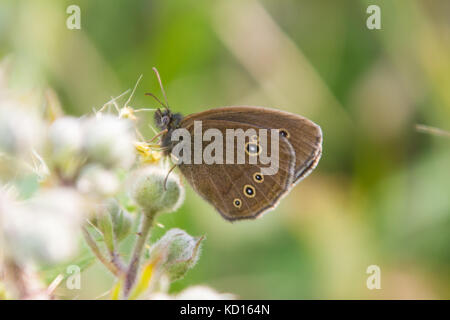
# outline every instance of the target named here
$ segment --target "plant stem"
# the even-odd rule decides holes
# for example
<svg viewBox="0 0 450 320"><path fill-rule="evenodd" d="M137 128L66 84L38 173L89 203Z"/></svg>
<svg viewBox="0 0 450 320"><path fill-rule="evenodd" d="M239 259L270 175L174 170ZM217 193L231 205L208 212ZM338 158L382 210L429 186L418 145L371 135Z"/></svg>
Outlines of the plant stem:
<svg viewBox="0 0 450 320"><path fill-rule="evenodd" d="M155 214L152 213L142 214L142 219L140 227L139 236L136 242L126 276L124 290L124 298L127 298L134 284L139 266L140 259L151 228L153 224Z"/></svg>
<svg viewBox="0 0 450 320"><path fill-rule="evenodd" d="M110 251L111 261L122 273L124 273L126 268L125 267L124 263L119 254L115 249L114 251Z"/></svg>
<svg viewBox="0 0 450 320"><path fill-rule="evenodd" d="M421 124L417 124L416 126L416 130L419 132L421 132L444 137L450 138L450 132L442 129L424 125Z"/></svg>
<svg viewBox="0 0 450 320"><path fill-rule="evenodd" d="M95 241L91 236L85 227L82 228L82 229L84 237L87 243L91 250L101 263L102 262L108 269L108 270L116 276L119 277L122 271L118 269L116 265L104 257L97 245Z"/></svg>

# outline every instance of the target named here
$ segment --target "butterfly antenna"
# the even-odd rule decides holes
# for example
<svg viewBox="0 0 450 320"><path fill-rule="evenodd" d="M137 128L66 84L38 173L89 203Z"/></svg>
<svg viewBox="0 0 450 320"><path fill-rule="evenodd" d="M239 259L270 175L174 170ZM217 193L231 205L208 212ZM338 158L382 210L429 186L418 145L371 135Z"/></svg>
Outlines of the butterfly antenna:
<svg viewBox="0 0 450 320"><path fill-rule="evenodd" d="M158 99L154 94L150 93L145 93L146 96L150 96L154 98L157 102L167 109L167 106Z"/></svg>
<svg viewBox="0 0 450 320"><path fill-rule="evenodd" d="M158 71L154 66L152 69L155 73L157 77L158 81L160 85L161 90L163 94L166 105L166 109L170 108L169 107L168 100L167 101L167 96L166 96L164 88L162 84L161 78Z"/></svg>

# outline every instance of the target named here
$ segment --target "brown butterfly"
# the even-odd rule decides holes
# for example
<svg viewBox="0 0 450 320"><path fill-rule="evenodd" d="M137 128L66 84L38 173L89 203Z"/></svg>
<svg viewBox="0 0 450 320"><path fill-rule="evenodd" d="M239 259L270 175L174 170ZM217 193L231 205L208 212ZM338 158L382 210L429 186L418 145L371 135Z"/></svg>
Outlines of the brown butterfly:
<svg viewBox="0 0 450 320"><path fill-rule="evenodd" d="M249 164L250 157L259 154L262 145L258 142L259 137L248 137L245 144L246 161L242 164L194 163L179 163L177 166L195 191L203 197L207 202L211 203L224 218L231 221L257 218L263 213L275 208L281 198L289 192L291 188L308 175L317 165L320 159L322 151L322 132L320 127L306 118L287 112L255 106L233 106L216 108L184 117L178 113L173 113L168 109L167 100L163 110L157 109L154 116L156 125L160 130L161 146L165 151L165 155L170 155L177 142L172 141L172 135L178 128L185 128L193 137L194 133L194 121L201 121L202 125L201 129L203 135L207 129L218 129L225 137L227 129L240 129L244 130L253 129L257 132L261 129L278 129L279 138L278 157L278 171L273 175L262 174L261 169L265 165L259 161L253 164ZM271 137L264 146L270 154ZM159 81L165 98L165 95L158 72L154 69ZM208 141L202 141L202 148L207 147ZM223 155L227 151L223 145ZM153 94L147 94L154 97L159 101Z"/></svg>

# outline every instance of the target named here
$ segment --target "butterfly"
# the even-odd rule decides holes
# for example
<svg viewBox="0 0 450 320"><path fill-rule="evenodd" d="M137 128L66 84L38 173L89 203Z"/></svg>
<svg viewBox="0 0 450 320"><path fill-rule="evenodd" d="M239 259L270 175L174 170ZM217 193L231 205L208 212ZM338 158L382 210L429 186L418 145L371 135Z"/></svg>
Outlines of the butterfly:
<svg viewBox="0 0 450 320"><path fill-rule="evenodd" d="M159 134L161 148L167 156L171 155L176 145L173 136L176 130L183 129L189 132L192 137L195 133L195 122L201 122L201 133L205 134L209 128L225 135L229 129L245 131L252 130L259 133L261 129L271 130L276 129L278 144L278 154L276 160L278 164L277 172L273 174L263 174L261 168L265 165L259 161L251 163L248 159L252 156L258 155L263 147L268 149L265 153L271 153L273 136L262 146L259 135L247 137L245 145L246 162L242 163L208 163L182 162L176 165L194 190L220 213L222 217L230 221L256 218L277 206L280 200L284 196L299 182L311 173L317 165L321 157L322 151L322 133L321 128L310 120L295 114L274 109L252 106L234 106L214 108L206 111L192 114L184 117L178 113L174 113L169 109L158 71L154 68L167 104L164 104L152 94L146 94L152 96L163 105L164 109L157 109L154 115L155 124L161 130ZM202 141L202 147L207 148L207 141ZM238 147L234 146L234 153L238 152ZM227 150L223 144L223 155Z"/></svg>

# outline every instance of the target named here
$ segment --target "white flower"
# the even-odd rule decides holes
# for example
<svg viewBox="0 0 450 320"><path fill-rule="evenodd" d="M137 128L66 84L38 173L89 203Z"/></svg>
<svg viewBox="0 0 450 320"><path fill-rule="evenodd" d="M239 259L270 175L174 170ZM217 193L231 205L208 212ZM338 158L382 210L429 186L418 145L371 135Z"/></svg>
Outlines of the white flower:
<svg viewBox="0 0 450 320"><path fill-rule="evenodd" d="M83 146L89 160L102 164L109 167L122 167L126 169L130 168L134 162L135 158L134 144L135 138L132 128L132 124L130 120L124 119L120 119L111 115L105 115L101 117L91 117L85 120L84 131Z"/></svg>
<svg viewBox="0 0 450 320"><path fill-rule="evenodd" d="M169 294L161 292L157 292L150 294L148 297L149 300L174 300L174 297L169 295Z"/></svg>
<svg viewBox="0 0 450 320"><path fill-rule="evenodd" d="M81 120L73 117L63 117L54 121L50 127L49 130L48 136L52 151L52 158L57 162L62 162L70 160L70 158L78 155L81 150L83 138Z"/></svg>
<svg viewBox="0 0 450 320"><path fill-rule="evenodd" d="M33 149L39 149L42 145L45 129L41 120L32 109L25 106L17 101L10 99L5 100L0 98L0 153L6 153L15 156L29 156Z"/></svg>
<svg viewBox="0 0 450 320"><path fill-rule="evenodd" d="M206 286L199 285L195 286L189 287L177 294L176 297L177 300L230 300L235 299L235 295L228 293L220 293L213 289Z"/></svg>
<svg viewBox="0 0 450 320"><path fill-rule="evenodd" d="M189 287L179 293L174 295L170 295L166 293L162 292L156 292L149 295L147 299L156 300L231 300L236 299L236 296L230 293L220 293L213 289L209 287L200 285Z"/></svg>
<svg viewBox="0 0 450 320"><path fill-rule="evenodd" d="M14 257L16 261L25 262L32 261L50 263L58 262L69 258L75 253L78 243L78 235L83 219L84 214L83 201L75 191L67 188L58 188L42 192L25 202L17 202L4 195L2 200L3 204L0 210L0 214L5 241L6 253Z"/></svg>
<svg viewBox="0 0 450 320"><path fill-rule="evenodd" d="M117 177L114 173L110 171L105 169L99 165L92 164L87 166L83 168L80 176L77 182L77 187L79 191L85 194L92 194L104 197L107 196L111 196L115 195L118 191L120 187L120 183Z"/></svg>

